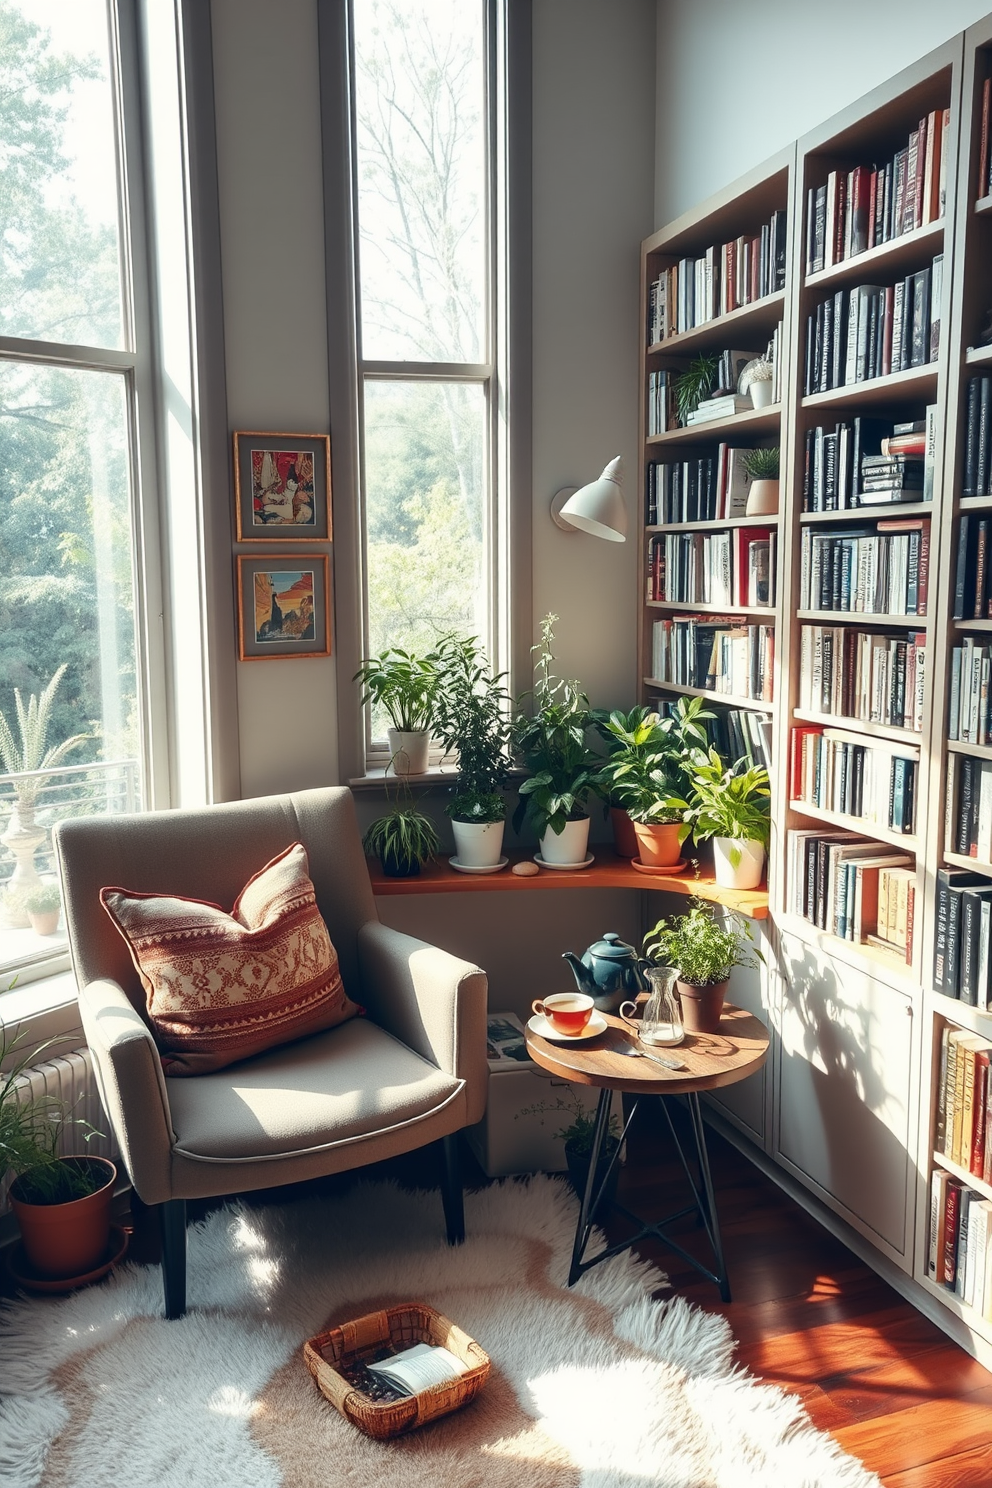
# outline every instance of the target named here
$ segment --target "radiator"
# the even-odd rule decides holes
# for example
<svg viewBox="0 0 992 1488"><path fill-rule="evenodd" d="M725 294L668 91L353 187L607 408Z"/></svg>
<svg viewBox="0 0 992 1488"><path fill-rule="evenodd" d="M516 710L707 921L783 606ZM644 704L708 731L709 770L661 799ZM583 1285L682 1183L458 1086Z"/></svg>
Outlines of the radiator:
<svg viewBox="0 0 992 1488"><path fill-rule="evenodd" d="M84 1130L69 1126L64 1132L60 1151L67 1155L74 1153L118 1159L118 1149L102 1106L93 1072L90 1050L84 1047L26 1069L15 1084L20 1099L29 1099L47 1095L62 1101L68 1114L89 1123L96 1133L86 1143ZM8 1210L7 1195L10 1179L0 1184L0 1216Z"/></svg>

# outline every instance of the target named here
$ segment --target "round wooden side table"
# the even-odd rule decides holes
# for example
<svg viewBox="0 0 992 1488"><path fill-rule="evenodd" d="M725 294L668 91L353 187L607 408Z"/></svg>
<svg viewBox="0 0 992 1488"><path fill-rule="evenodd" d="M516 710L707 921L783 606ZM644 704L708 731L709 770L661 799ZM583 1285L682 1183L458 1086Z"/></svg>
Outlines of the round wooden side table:
<svg viewBox="0 0 992 1488"><path fill-rule="evenodd" d="M698 1093L736 1083L759 1070L767 1057L769 1038L766 1027L755 1016L727 1004L718 1034L687 1034L682 1046L651 1051L679 1066L673 1069L634 1053L638 1041L621 1018L607 1016L607 1030L595 1038L579 1043L555 1043L527 1030L526 1041L531 1058L544 1069L572 1083L600 1088L589 1171L576 1230L568 1285L572 1286L586 1270L652 1235L716 1285L724 1302L731 1300ZM589 1259L582 1259L597 1212L639 1102L642 1097L658 1097L693 1195L693 1203L655 1223L647 1222L618 1204L614 1207L640 1228L630 1239L608 1247ZM709 1269L671 1237L669 1226L693 1211L699 1214L714 1254L716 1270ZM595 1182L603 1140L607 1131L612 1093L615 1089L632 1098L621 1139L597 1189ZM695 1152L687 1152L669 1113L668 1099L683 1097L688 1108Z"/></svg>

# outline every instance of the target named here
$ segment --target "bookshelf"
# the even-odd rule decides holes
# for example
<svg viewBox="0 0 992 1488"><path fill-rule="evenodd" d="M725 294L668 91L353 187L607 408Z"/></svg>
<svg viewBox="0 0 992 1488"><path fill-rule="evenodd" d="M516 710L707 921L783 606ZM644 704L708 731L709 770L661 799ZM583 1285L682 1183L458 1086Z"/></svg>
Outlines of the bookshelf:
<svg viewBox="0 0 992 1488"><path fill-rule="evenodd" d="M729 522L732 527L773 527L777 538L774 606L761 612L774 629L773 700L723 695L713 687L684 687L658 677L653 666L652 629L659 617L708 611L640 596L638 638L642 700L658 702L683 693L761 715L771 726L772 840L768 866L769 915L762 930L772 970L767 1011L775 1046L763 1153L788 1183L834 1213L894 1284L972 1352L992 1363L992 1307L973 1307L928 1275L931 1184L936 1171L964 1181L968 1174L935 1145L942 1033L955 1028L992 1042L992 1010L963 1003L934 984L939 871L965 870L992 896L992 839L977 858L944 839L960 803L947 797L966 760L989 789L985 809L992 819L992 447L976 492L967 487L969 382L986 376L992 429L992 142L981 179L983 85L992 74L991 15L911 66L747 176L645 240L641 258L642 326L647 327L651 286L663 268L754 230L775 210L788 212L785 282L772 296L650 345L641 333L641 563L659 534L718 531L725 522L647 523L648 465L706 456L722 443L782 450L778 516ZM860 835L867 867L890 854L910 859L899 880L910 897L911 947L908 956L886 944L844 937L796 912L789 879L791 833ZM909 832L813 804L792 787L793 729L838 729L863 749L914 753L915 812ZM706 351L760 346L779 322L780 402L709 424L648 433L648 377ZM929 443L928 497L877 505L814 504L805 488L809 445L850 461L855 420L860 437L891 437L895 425L922 424ZM940 191L939 148L924 165L918 221L854 253L859 226L846 239L833 218L836 262L815 261L817 193L851 189L861 211L863 179L897 161L925 119L924 137L942 140L947 162ZM921 646L926 657L914 711L873 708L859 692L860 716L837 712L826 688L812 695L801 668L815 642L808 629L833 632L845 666L866 667L856 636L872 657L889 645L897 683ZM862 550L841 546L863 536L868 563L875 562L876 537L904 536L907 547L890 547L888 561L909 566L907 604L919 602L920 553L930 544L923 614L855 609L852 569ZM912 314L906 320L914 364L891 371L895 305L931 289L939 277L939 342L912 341ZM954 736L950 707L955 649L967 646L987 716L980 743ZM838 567L844 610L804 605L802 561L813 539ZM829 336L851 311L856 290L873 307L854 382ZM985 589L963 616L955 594L961 519L967 519L969 583L974 582L980 521L984 527ZM852 862L832 884L847 884L848 901L863 879ZM833 473L822 490L843 499L855 489ZM825 390L809 392L811 365L827 369ZM975 1194L992 1203L992 1180L971 1176ZM807 356L808 334L820 335L820 361ZM754 609L714 610L756 623ZM856 442L853 449L883 458L879 448Z"/></svg>

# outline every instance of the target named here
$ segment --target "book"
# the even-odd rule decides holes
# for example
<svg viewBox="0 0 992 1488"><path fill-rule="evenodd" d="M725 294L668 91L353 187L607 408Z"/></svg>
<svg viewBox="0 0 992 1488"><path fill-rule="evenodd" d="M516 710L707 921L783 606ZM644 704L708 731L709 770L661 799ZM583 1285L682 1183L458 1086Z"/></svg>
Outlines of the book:
<svg viewBox="0 0 992 1488"><path fill-rule="evenodd" d="M473 1366L458 1358L443 1346L417 1343L385 1360L365 1365L368 1369L404 1397L409 1396L455 1379L466 1373Z"/></svg>

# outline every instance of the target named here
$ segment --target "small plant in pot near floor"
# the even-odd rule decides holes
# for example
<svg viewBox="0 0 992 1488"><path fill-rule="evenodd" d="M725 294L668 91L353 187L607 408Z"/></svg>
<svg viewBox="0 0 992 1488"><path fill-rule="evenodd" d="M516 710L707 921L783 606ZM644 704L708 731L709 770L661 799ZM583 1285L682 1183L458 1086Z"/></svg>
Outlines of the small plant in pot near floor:
<svg viewBox="0 0 992 1488"><path fill-rule="evenodd" d="M378 857L385 877L410 877L419 875L421 866L435 856L440 846L436 828L431 820L413 806L412 802L396 803L387 814L373 822L363 837L363 847L369 856Z"/></svg>
<svg viewBox="0 0 992 1488"><path fill-rule="evenodd" d="M542 1102L521 1111L520 1115L566 1114L572 1119L555 1134L563 1143L569 1177L580 1202L584 1196L588 1176L596 1122L596 1107L587 1109L573 1092L571 1099L559 1097L553 1102ZM620 1144L622 1129L617 1117L611 1113L601 1147L596 1176L597 1190ZM608 1207L615 1203L620 1168L619 1159L613 1166L604 1200Z"/></svg>
<svg viewBox="0 0 992 1488"><path fill-rule="evenodd" d="M753 942L748 921L733 910L721 910L725 922L720 923L712 907L693 897L687 914L660 919L645 938L645 954L654 964L675 967L678 972L677 986L685 1030L695 1033L718 1033L731 972L735 966L754 967L763 957Z"/></svg>
<svg viewBox="0 0 992 1488"><path fill-rule="evenodd" d="M9 1200L18 1222L28 1267L42 1283L66 1283L86 1279L106 1261L110 1237L112 1202L117 1169L109 1159L82 1155L60 1156L64 1136L72 1131L84 1146L96 1133L89 1124L73 1116L62 1101L48 1095L27 1099L20 1088L20 1075L39 1058L40 1049L16 1056L9 1071L0 1077L0 1175L13 1174ZM6 1064L15 1053L16 1041L0 1036L0 1065Z"/></svg>
<svg viewBox="0 0 992 1488"><path fill-rule="evenodd" d="M387 715L391 723L387 730L391 760L387 772L399 776L424 774L428 767L430 731L433 720L434 698L437 682L435 653L420 657L397 648L389 648L378 656L364 660L353 679L362 685L362 706L371 704L373 711L373 728L385 721L381 715Z"/></svg>
<svg viewBox="0 0 992 1488"><path fill-rule="evenodd" d="M506 807L503 792L509 777L510 699L503 685L504 674L495 675L475 638L446 637L437 647L437 688L435 700L435 730L446 751L458 753L458 772L447 813L452 822L456 852L451 865L462 871L494 871L507 862L501 856Z"/></svg>
<svg viewBox="0 0 992 1488"><path fill-rule="evenodd" d="M607 740L610 751L599 777L612 802L626 810L632 824L637 846L637 858L643 867L672 867L679 863L682 844L690 830L685 797L691 776L691 757L708 743L703 721L713 717L699 698L680 698L672 716L664 718L642 706L625 715L618 712L596 718L596 726Z"/></svg>
<svg viewBox="0 0 992 1488"><path fill-rule="evenodd" d="M535 707L534 716L518 715L512 729L513 746L529 775L519 788L520 799L512 821L519 832L525 816L539 835L541 862L550 867L577 868L587 866L589 819L586 807L589 795L605 796L599 776L600 757L591 748L586 737L592 721L587 698L578 682L561 679L553 674L553 629L558 617L550 614L542 622L542 641L532 649L537 655L534 687L531 694Z"/></svg>
<svg viewBox="0 0 992 1488"><path fill-rule="evenodd" d="M714 749L694 756L691 802L694 841L713 840L716 883L723 887L742 889L756 888L760 884L770 836L770 790L768 773L762 766L747 766L743 760L728 768Z"/></svg>

